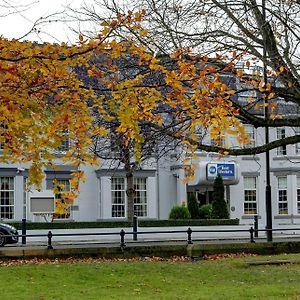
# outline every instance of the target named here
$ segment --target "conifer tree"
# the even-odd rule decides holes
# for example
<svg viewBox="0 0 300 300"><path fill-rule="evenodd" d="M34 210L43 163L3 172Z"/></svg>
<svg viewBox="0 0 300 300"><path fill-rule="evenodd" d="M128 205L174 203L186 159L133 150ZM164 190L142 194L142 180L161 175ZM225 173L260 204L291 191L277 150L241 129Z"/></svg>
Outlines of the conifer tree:
<svg viewBox="0 0 300 300"><path fill-rule="evenodd" d="M222 177L219 173L214 182L213 189L214 189L213 193L212 212L212 217L216 219L227 219L229 218L229 214L226 202L224 198L224 185Z"/></svg>
<svg viewBox="0 0 300 300"><path fill-rule="evenodd" d="M198 219L199 217L199 205L198 205L196 197L194 193L192 193L188 198L188 204L187 206L190 213L192 219Z"/></svg>

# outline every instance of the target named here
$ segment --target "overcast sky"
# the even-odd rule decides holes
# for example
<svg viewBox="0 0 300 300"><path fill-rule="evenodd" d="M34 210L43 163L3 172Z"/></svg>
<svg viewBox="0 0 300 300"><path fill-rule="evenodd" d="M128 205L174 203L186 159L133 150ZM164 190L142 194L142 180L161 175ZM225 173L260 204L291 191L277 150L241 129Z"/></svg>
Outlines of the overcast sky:
<svg viewBox="0 0 300 300"><path fill-rule="evenodd" d="M60 12L71 3L72 7L79 7L83 0L0 0L0 34L6 38L16 38L18 39L30 31L35 21L42 17L44 18L54 13ZM51 42L68 41L75 42L75 34L71 32L67 25L62 22L47 22L38 27L38 31L27 36L25 39L37 41L47 41ZM85 0L85 3L92 3L94 0ZM71 26L76 27L76 24L71 24Z"/></svg>

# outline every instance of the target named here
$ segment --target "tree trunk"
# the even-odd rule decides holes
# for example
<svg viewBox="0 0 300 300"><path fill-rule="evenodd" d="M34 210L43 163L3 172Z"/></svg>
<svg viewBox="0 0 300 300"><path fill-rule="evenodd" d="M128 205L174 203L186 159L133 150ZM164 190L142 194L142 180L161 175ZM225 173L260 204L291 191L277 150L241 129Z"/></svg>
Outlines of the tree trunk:
<svg viewBox="0 0 300 300"><path fill-rule="evenodd" d="M126 170L127 188L126 186L127 202L127 216L128 220L132 220L134 215L134 199L135 195L134 184L133 178L134 180L133 173L131 170L129 171Z"/></svg>
<svg viewBox="0 0 300 300"><path fill-rule="evenodd" d="M133 177L134 168L131 164L131 158L129 149L126 149L125 153L124 154L124 166L126 174L126 185L127 205L127 218L129 221L133 220L134 212L134 200L135 196L134 181L134 175Z"/></svg>

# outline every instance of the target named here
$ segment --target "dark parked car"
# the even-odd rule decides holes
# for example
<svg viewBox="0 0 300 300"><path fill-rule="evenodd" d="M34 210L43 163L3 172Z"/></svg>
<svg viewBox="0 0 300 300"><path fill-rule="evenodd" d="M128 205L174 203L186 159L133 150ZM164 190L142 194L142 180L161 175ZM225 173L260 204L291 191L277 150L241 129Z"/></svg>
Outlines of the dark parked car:
<svg viewBox="0 0 300 300"><path fill-rule="evenodd" d="M15 227L12 226L7 224L1 223L0 224L0 247L5 245L6 244L10 244L17 243L18 241L18 232Z"/></svg>

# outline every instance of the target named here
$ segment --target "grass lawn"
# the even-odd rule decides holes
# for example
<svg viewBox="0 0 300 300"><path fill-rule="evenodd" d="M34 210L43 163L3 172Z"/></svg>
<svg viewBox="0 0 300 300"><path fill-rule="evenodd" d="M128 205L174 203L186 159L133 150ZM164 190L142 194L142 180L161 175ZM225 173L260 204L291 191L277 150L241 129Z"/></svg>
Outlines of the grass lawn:
<svg viewBox="0 0 300 300"><path fill-rule="evenodd" d="M58 261L44 264L37 261L20 265L8 262L0 265L0 300L35 299L39 300L46 299L161 299L254 299L300 299L300 264L271 265L249 266L246 262L254 260L279 259L291 259L300 260L300 255L285 255L268 257L258 256L254 257L230 258L214 260L201 260L196 262L184 261L125 261L117 262L90 260L84 262L62 263Z"/></svg>

